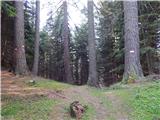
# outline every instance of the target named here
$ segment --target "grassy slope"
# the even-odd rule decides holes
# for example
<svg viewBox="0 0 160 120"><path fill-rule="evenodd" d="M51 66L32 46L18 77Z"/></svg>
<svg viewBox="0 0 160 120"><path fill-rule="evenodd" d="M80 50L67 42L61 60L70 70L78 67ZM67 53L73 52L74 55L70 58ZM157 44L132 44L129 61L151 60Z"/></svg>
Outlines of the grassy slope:
<svg viewBox="0 0 160 120"><path fill-rule="evenodd" d="M49 114L52 110L55 105L59 103L59 101L58 100L50 99L44 96L31 96L27 98L25 97L17 97L13 96L3 95L1 101L6 104L2 105L1 116L2 116L2 120L48 120L49 118ZM71 85L66 84L57 82L56 81L46 80L38 80L35 85L29 86L32 87L43 88L47 89L58 90L63 90L69 88ZM29 80L25 82L23 83L27 85L28 85Z"/></svg>
<svg viewBox="0 0 160 120"><path fill-rule="evenodd" d="M115 95L116 93L126 104L126 105L131 111L129 115L132 120L159 120L160 118L160 82L151 82L149 83L145 83L141 85L132 87L131 88L126 90L126 89L119 90L115 91Z"/></svg>
<svg viewBox="0 0 160 120"><path fill-rule="evenodd" d="M106 119L107 120L116 120L115 115L116 111L117 113L118 111L112 103L112 101L106 96L109 94L115 95L122 102L120 107L122 111L126 112L126 113L131 120L158 120L159 117L160 119L160 82L152 82L148 83L134 85L130 85L126 86L119 85L101 90L98 90L94 88L89 88L90 91L92 95L98 97L102 103L109 111L108 115ZM55 105L61 102L61 101L50 99L45 97L31 98L24 99L22 98L17 98L6 96L2 96L2 101L5 101L5 103L2 107L2 113L1 111L2 119L3 120L8 120L13 118L14 119L19 120L23 119L24 120L36 120L40 119L43 120L47 120L50 113ZM37 84L32 87L37 87L49 89L60 90L68 89L71 85L60 83L53 81L49 81L44 80L40 81L37 81ZM83 120L92 120L92 116L95 114L95 110L92 106L88 105L88 108L83 118Z"/></svg>
<svg viewBox="0 0 160 120"><path fill-rule="evenodd" d="M101 90L98 90L94 88L91 89L92 95L99 97L100 99L103 103L109 110L109 115L107 120L117 120L116 115L119 111L123 111L120 113L124 113L128 115L129 120L159 120L160 118L160 81L156 81L158 82L145 82L140 84L124 85L117 84L112 86L109 88L105 88ZM116 103L111 100L117 99L120 103L116 105L113 104ZM114 99L112 99L108 96L115 96Z"/></svg>

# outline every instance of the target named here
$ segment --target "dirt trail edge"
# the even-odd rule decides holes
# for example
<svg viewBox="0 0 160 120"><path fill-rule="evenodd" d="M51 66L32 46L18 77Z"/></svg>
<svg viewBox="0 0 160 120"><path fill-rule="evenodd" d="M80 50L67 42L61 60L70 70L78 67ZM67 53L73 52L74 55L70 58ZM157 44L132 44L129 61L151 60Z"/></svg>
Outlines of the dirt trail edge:
<svg viewBox="0 0 160 120"><path fill-rule="evenodd" d="M85 105L91 105L95 110L95 115L92 116L92 120L107 120L108 113L106 108L104 106L99 98L95 97L92 95L91 95L90 91L89 91L87 86L75 86L77 87L73 87L66 90L65 93L66 99L64 99L62 103L59 104L55 107L54 108L52 114L51 112L51 117L55 119L53 120L70 120L68 114L67 116L67 112L66 108L69 107L70 103L77 100L78 101L82 102Z"/></svg>

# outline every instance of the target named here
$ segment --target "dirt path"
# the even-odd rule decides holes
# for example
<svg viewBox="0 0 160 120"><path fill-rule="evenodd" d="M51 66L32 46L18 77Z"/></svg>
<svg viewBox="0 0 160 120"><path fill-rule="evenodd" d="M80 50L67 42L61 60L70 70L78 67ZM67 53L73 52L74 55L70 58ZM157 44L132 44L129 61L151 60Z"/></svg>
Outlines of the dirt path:
<svg viewBox="0 0 160 120"><path fill-rule="evenodd" d="M115 93L110 92L106 92L105 91L104 96L106 96L106 102L110 102L111 106L107 108L103 103L100 98L97 97L92 95L91 92L90 88L86 86L77 86L66 90L64 93L64 94L66 97L66 99L65 99L55 107L54 106L53 112L51 112L50 117L51 119L54 118L54 120L71 120L71 119L68 112L66 108L68 108L71 102L72 103L74 101L79 101L86 105L92 105L95 110L95 115L93 115L91 120L128 120L128 112L126 108L125 110L124 104L119 97L115 95Z"/></svg>
<svg viewBox="0 0 160 120"><path fill-rule="evenodd" d="M114 93L110 92L106 92L102 95L107 97L106 98L106 102L108 102L108 101L112 104L112 108L106 107L103 103L102 99L92 94L91 88L90 88L86 86L73 86L69 88L62 91L57 91L46 89L35 88L27 86L24 82L24 80L29 80L32 78L27 78L15 76L15 75L6 71L2 71L1 74L2 81L1 82L1 94L4 95L11 95L15 96L16 95L20 96L25 97L29 95L47 95L49 98L54 99L58 99L59 102L52 110L49 115L49 120L72 120L68 112L70 104L74 101L78 101L84 105L88 105L92 107L94 112L89 120L128 120L127 112L125 110L122 102Z"/></svg>
<svg viewBox="0 0 160 120"><path fill-rule="evenodd" d="M110 92L106 92L105 95L106 95L108 100L111 101L112 108L110 110L111 112L109 113L113 114L110 116L114 116L114 119L117 120L128 120L128 113L127 115L128 112L125 106L125 103L122 102L120 98L116 95L114 94L116 93Z"/></svg>
<svg viewBox="0 0 160 120"><path fill-rule="evenodd" d="M104 106L99 98L95 97L89 92L89 88L86 86L77 86L66 90L65 93L66 99L64 99L62 103L59 104L55 107L54 107L51 117L55 119L53 120L70 120L70 118L67 114L67 110L65 110L70 104L71 103L74 101L79 101L85 105L91 105L95 110L95 115L92 116L92 120L106 120L106 119L108 115L107 109ZM60 113L62 114L57 114Z"/></svg>

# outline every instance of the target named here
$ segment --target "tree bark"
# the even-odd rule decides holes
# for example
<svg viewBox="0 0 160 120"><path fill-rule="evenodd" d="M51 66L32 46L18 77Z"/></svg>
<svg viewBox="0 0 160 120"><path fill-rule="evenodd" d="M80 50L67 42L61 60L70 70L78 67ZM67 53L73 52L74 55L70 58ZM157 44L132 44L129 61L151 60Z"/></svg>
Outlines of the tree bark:
<svg viewBox="0 0 160 120"><path fill-rule="evenodd" d="M67 15L68 17L67 8L67 2L65 1L63 2L64 12L64 17L63 26L62 37L64 44L64 63L65 75L65 79L67 80L64 80L68 83L73 83L73 80L71 70L70 62L69 47L69 36L68 23L68 19Z"/></svg>
<svg viewBox="0 0 160 120"><path fill-rule="evenodd" d="M1 12L0 17L0 34L1 32L1 13L2 15L1 10L1 0L0 2L0 14ZM1 37L2 33L0 36L0 47L1 45ZM0 50L0 61L1 59L1 48ZM1 63L2 65L2 62Z"/></svg>
<svg viewBox="0 0 160 120"><path fill-rule="evenodd" d="M35 26L36 24L35 29L35 34L34 49L34 57L33 70L32 71L33 75L35 75L36 76L38 72L38 68L39 58L39 43L40 37L39 30L40 16L40 1L38 0L36 2L36 13Z"/></svg>
<svg viewBox="0 0 160 120"><path fill-rule="evenodd" d="M88 59L84 56L82 56L81 59L80 73L80 78L82 86L83 85L87 83L88 77Z"/></svg>
<svg viewBox="0 0 160 120"><path fill-rule="evenodd" d="M80 84L79 73L79 63L80 59L79 59L78 55L76 55L75 64L75 80L76 84Z"/></svg>
<svg viewBox="0 0 160 120"><path fill-rule="evenodd" d="M99 87L98 86L97 70L95 69L97 69L96 62L96 53L95 40L95 36L94 25L94 21L93 6L93 2L92 0L88 0L88 33L89 31L88 35L88 39L89 51L89 76L87 84L91 86Z"/></svg>
<svg viewBox="0 0 160 120"><path fill-rule="evenodd" d="M16 14L17 12L15 19L15 39L16 47L15 51L16 57L16 74L19 74L24 75L28 74L28 69L26 61L25 50L24 34L24 14L23 5L23 1L15 1Z"/></svg>
<svg viewBox="0 0 160 120"><path fill-rule="evenodd" d="M123 79L125 82L129 82L129 80L132 80L133 83L135 79L136 80L137 80L144 76L143 75L143 74L140 62L139 38L138 18L138 14L137 1L124 1L123 3L124 9L124 13L125 31L125 69Z"/></svg>

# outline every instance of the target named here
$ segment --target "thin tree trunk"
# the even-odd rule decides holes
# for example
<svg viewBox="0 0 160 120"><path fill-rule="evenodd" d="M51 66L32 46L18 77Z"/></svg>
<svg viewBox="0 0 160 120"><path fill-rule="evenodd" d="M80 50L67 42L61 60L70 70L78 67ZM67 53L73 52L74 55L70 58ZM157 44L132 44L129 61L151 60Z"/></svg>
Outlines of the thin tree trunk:
<svg viewBox="0 0 160 120"><path fill-rule="evenodd" d="M125 69L123 79L125 82L129 82L129 80L131 80L130 82L136 80L141 79L139 78L143 77L143 74L140 62L139 38L138 20L138 14L137 5L137 1L124 1L123 3L124 7L124 11L125 27Z"/></svg>
<svg viewBox="0 0 160 120"><path fill-rule="evenodd" d="M15 19L15 39L16 47L15 51L16 57L16 74L19 74L24 75L28 74L28 69L26 61L25 50L24 34L24 14L23 5L23 1L15 1L16 14L17 12Z"/></svg>
<svg viewBox="0 0 160 120"><path fill-rule="evenodd" d="M40 38L39 31L40 15L40 1L38 0L36 2L36 15L35 26L36 24L35 29L35 35L34 50L34 57L33 70L32 71L33 75L35 75L36 76L38 72L38 68L39 58L39 42Z"/></svg>
<svg viewBox="0 0 160 120"><path fill-rule="evenodd" d="M91 86L95 86L98 87L98 83L97 72L96 68L97 70L96 61L96 53L95 40L95 36L94 25L94 21L93 6L93 1L89 0L88 1L88 33L89 31L88 35L88 39L89 51L89 76L87 84Z"/></svg>
<svg viewBox="0 0 160 120"><path fill-rule="evenodd" d="M65 1L63 2L64 12L64 17L63 26L62 37L64 44L64 66L65 72L66 82L71 83L73 83L73 80L71 70L70 62L69 47L69 35L68 24L68 20L67 15L68 17L67 13L68 15L67 10L67 2Z"/></svg>

